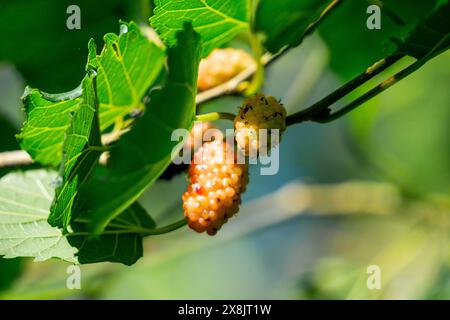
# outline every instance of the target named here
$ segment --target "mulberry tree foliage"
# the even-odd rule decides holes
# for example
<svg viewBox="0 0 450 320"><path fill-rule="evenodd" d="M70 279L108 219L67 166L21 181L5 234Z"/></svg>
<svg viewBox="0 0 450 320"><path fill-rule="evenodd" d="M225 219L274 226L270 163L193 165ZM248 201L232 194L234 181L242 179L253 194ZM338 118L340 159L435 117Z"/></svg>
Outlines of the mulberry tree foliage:
<svg viewBox="0 0 450 320"><path fill-rule="evenodd" d="M75 263L116 262L131 265L143 255L143 237L173 230L187 223L194 229L214 234L236 211L247 182L247 169L233 164L221 169L213 163L208 165L205 173L227 184L224 188L214 187L197 172L202 167L194 165L191 169L190 190L184 195L186 219L169 226L159 226L139 203L139 198L164 172L171 163L171 156L183 145L170 139L174 129L191 129L197 116L196 109L199 62L215 49L227 47L232 40L247 41L252 55L249 65L257 71L249 86L263 83L263 64L292 48L301 44L306 36L317 31L330 49L332 68L344 78L356 77L381 58L394 56L409 56L417 59L416 70L433 57L447 50L450 45L448 17L450 6L448 1L428 1L417 5L407 1L384 1L383 10L388 13L381 32L368 32L364 21L347 19L349 10L364 9L361 1L311 0L300 1L248 0L155 0L153 13L146 26L124 22L117 26L118 33L108 32L100 42L96 30L92 29L92 40L85 42L84 68L78 65L78 74L63 66L59 59L68 47L78 51L80 39L60 45L47 34L37 36L30 27L28 40L18 37L20 24L11 22L0 34L18 39L10 47L0 46L0 59L14 63L24 75L28 85L22 98L26 119L17 137L20 147L32 157L35 168L25 171L12 171L0 178L0 255L6 258L31 257L38 261L55 258ZM269 103L258 105L262 109L242 114L254 104L242 107L237 124L242 131L251 119L258 128L272 117L267 128L284 130L298 118L325 123L331 109L315 106L290 118L274 97ZM49 83L54 84L67 76L67 70L79 76L77 88L68 92L48 93L46 87L35 88L32 73L46 70L29 62L33 47L38 52L49 51L42 63L48 71ZM0 12L0 19L8 21L15 4L7 4ZM108 5L94 6L100 16L114 10ZM198 186L213 191L214 198L205 198ZM266 114L263 109L269 105L277 107ZM223 198L230 206L214 203ZM208 213L199 211L197 207L208 208ZM58 55L59 46L65 48L63 53ZM25 42L28 50L19 50ZM54 23L42 21L43 26ZM335 32L347 34L337 37Z"/></svg>

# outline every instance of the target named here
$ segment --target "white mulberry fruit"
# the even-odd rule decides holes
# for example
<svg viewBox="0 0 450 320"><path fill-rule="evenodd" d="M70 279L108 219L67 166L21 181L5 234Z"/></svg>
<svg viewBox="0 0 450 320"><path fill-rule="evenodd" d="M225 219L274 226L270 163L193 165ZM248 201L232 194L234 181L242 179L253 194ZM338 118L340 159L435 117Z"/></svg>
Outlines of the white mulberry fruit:
<svg viewBox="0 0 450 320"><path fill-rule="evenodd" d="M286 111L282 104L275 98L271 96L266 96L262 94L257 94L254 96L246 99L234 121L235 136L238 146L247 156L251 155L256 157L258 153L264 152L265 153L275 145L275 141L272 141L271 134L273 129L279 129L279 140L286 127ZM267 134L267 143L260 143L260 129L265 129Z"/></svg>
<svg viewBox="0 0 450 320"><path fill-rule="evenodd" d="M231 48L227 48L223 49L214 49L209 56L201 60L199 68L197 87L200 92L214 87L229 80L254 63L252 57L243 50Z"/></svg>
<svg viewBox="0 0 450 320"><path fill-rule="evenodd" d="M187 192L182 195L184 212L190 228L198 232L202 232L206 231L209 235L215 235L220 228L231 217L238 212L241 201L241 194L245 191L248 181L248 166L245 164L240 164L236 163L236 156L232 147L221 141L213 141L204 144L194 155L194 161L189 168L190 182ZM232 161L226 161L228 154L229 156ZM233 151L233 155L229 155L229 151Z"/></svg>

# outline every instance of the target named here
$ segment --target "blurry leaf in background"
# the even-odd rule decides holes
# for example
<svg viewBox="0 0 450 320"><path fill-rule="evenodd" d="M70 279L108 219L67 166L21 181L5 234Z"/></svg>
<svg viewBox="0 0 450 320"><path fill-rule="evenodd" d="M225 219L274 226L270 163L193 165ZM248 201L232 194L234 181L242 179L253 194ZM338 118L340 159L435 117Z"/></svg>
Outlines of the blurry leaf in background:
<svg viewBox="0 0 450 320"><path fill-rule="evenodd" d="M0 36L3 43L0 47L0 61L5 61L14 64L24 77L26 83L31 86L40 88L48 92L63 92L75 88L80 82L84 75L84 68L86 61L86 46L90 38L96 39L98 44L104 34L116 30L119 19L129 20L129 6L137 0L111 0L106 2L102 1L75 0L3 0L0 3ZM66 25L66 21L69 16L66 11L70 5L78 5L81 10L81 30L69 30Z"/></svg>
<svg viewBox="0 0 450 320"><path fill-rule="evenodd" d="M418 194L440 193L447 196L450 191L450 172L449 168L450 158L450 128L448 124L450 117L450 110L447 106L450 99L448 88L450 52L447 52L428 62L424 67L385 92L368 102L361 108L351 113L349 117L352 136L363 153L365 160L381 170L385 178L390 179L409 191Z"/></svg>
<svg viewBox="0 0 450 320"><path fill-rule="evenodd" d="M342 299L349 292L359 275L365 274L365 270L356 264L346 260L337 258L334 259L326 258L319 261L311 271L305 273L300 279L298 285L298 299Z"/></svg>
<svg viewBox="0 0 450 320"><path fill-rule="evenodd" d="M276 53L285 46L297 46L301 41L302 36L309 24L316 20L325 7L330 3L330 0L309 0L305 1L291 0L286 1L270 0L260 0L256 11L255 26L256 31L264 33L266 37L264 40L265 47L272 53Z"/></svg>
<svg viewBox="0 0 450 320"><path fill-rule="evenodd" d="M450 46L450 23L448 23L448 15L450 12L450 2L449 2L437 7L435 11L418 24L416 28L403 40L397 39L392 39L398 46L397 52L403 54L407 54L416 58L419 59L424 57L433 51L432 56L441 52L449 48Z"/></svg>
<svg viewBox="0 0 450 320"><path fill-rule="evenodd" d="M157 179L162 172L171 163L171 153L178 142L171 139L173 129L190 129L194 120L196 106L195 101L198 66L201 52L200 37L189 25L185 25L185 29L178 33L178 45L168 49L168 72L166 81L162 89L153 91L149 103L143 116L137 120L131 131L123 135L111 151L110 170L99 170L93 180L85 190L85 209L92 212L91 230L97 233L102 231L110 220L119 214L139 198L143 191Z"/></svg>
<svg viewBox="0 0 450 320"><path fill-rule="evenodd" d="M155 4L154 15L151 19L151 24L157 31L168 46L173 46L176 42L176 33L181 30L186 22L192 23L194 30L202 36L203 46L202 56L205 57L215 48L220 46L229 41L239 32L249 28L248 20L249 16L248 0L235 0L231 1L215 0L155 0Z"/></svg>
<svg viewBox="0 0 450 320"><path fill-rule="evenodd" d="M0 118L4 118L6 120L16 129L20 128L23 122L24 116L21 106L20 99L23 93L23 80L18 72L13 65L7 64L0 62L0 95L1 99L0 104Z"/></svg>
<svg viewBox="0 0 450 320"><path fill-rule="evenodd" d="M381 15L381 29L370 30L366 26L366 21L369 16L366 12L369 2L359 0L349 0L344 2L325 19L318 29L321 36L329 47L331 68L343 79L350 79L363 71L377 61L394 52L396 47L389 39L393 37L402 38L407 35L409 31L413 29L419 21L431 13L435 7L437 0L423 1L416 1L413 6L410 0L382 0ZM391 19L392 15L383 14L387 12L394 13L397 19Z"/></svg>
<svg viewBox="0 0 450 320"><path fill-rule="evenodd" d="M0 292L8 289L12 286L14 282L21 274L23 270L23 259L19 258L11 259L5 259L0 257Z"/></svg>
<svg viewBox="0 0 450 320"><path fill-rule="evenodd" d="M378 245L371 250L366 241L376 241L381 235L371 235L370 227L366 226L361 234L364 245L353 246L355 251L366 250L365 258L362 254L350 254L342 252L332 258L323 258L308 272L301 277L298 284L299 298L304 299L421 299L426 298L432 288L440 288L437 294L446 289L446 284L439 281L439 277L443 261L443 254L446 244L445 239L437 229L412 226L403 230L397 235L390 235L387 244ZM368 266L374 266L380 269L381 287L377 290L369 290L367 286L367 279L372 274L367 272ZM345 241L350 241L344 233L349 231L347 226L347 230L341 230L340 235L334 236L342 251L345 247ZM377 221L372 221L372 225L380 225ZM409 223L403 220L403 224ZM353 223L348 221L347 225ZM383 231L384 227L378 230Z"/></svg>
<svg viewBox="0 0 450 320"><path fill-rule="evenodd" d="M450 298L450 261L448 261L446 265L443 266L441 271L439 277L435 283L439 285L436 285L429 289L428 295L424 298L427 299L434 299L449 300Z"/></svg>
<svg viewBox="0 0 450 320"><path fill-rule="evenodd" d="M374 265L378 267L381 273L381 290L367 290L367 280L368 276L367 272L361 272L357 279L352 285L346 296L347 299L365 299L369 298L378 299L418 299L426 295L428 290L432 287L439 274L446 246L446 238L440 230L424 223L424 221L416 220L422 222L423 226L417 224L413 224L402 233L395 236L389 244L375 252L364 267L365 270L369 265ZM406 280L409 286L402 285Z"/></svg>
<svg viewBox="0 0 450 320"><path fill-rule="evenodd" d="M52 258L57 258L71 263L118 262L130 265L136 262L143 255L142 242L142 233L155 227L155 222L139 204L135 203L108 226L105 233L96 238L89 237L87 231L87 217L83 214L72 224L73 232L63 237L61 230L50 226L47 221L49 210L54 194L52 183L57 177L56 173L44 170L31 170L26 172L11 173L0 179L0 255L8 259L18 257L34 257L36 261L42 261ZM23 205L25 197L27 205Z"/></svg>

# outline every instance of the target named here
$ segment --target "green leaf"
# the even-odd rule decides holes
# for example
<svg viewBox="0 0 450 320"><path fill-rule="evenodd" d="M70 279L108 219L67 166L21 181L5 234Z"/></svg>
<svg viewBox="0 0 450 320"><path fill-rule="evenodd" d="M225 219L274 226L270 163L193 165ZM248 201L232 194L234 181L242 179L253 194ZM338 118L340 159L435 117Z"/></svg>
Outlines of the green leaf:
<svg viewBox="0 0 450 320"><path fill-rule="evenodd" d="M122 263L128 265L134 264L143 254L143 249L142 242L143 238L142 234L150 229L154 229L156 225L154 221L140 205L139 203L135 202L124 212L121 215L111 222L102 234L95 238L84 235L89 232L86 223L89 217L83 220L83 216L70 225L75 232L67 237L70 244L79 250L77 256L78 262L82 264L102 262L106 261Z"/></svg>
<svg viewBox="0 0 450 320"><path fill-rule="evenodd" d="M256 31L264 33L265 37L264 44L267 49L272 53L276 53L285 46L293 47L300 44L303 35L309 24L316 20L320 14L330 2L330 0L309 0L305 1L293 0L278 1L268 0L261 0L258 5L255 18L255 27Z"/></svg>
<svg viewBox="0 0 450 320"><path fill-rule="evenodd" d="M319 33L326 43L330 52L330 64L334 71L344 79L349 79L360 73L380 59L392 54L396 51L396 46L389 40L393 37L404 37L424 18L433 11L438 0L423 1L397 0L382 0L381 15L381 29L369 30L366 25L369 14L365 13L369 2L357 0L346 0L326 17L318 28ZM397 19L391 18L394 13Z"/></svg>
<svg viewBox="0 0 450 320"><path fill-rule="evenodd" d="M111 33L105 35L104 39L105 45L100 55L96 57L96 49L94 43L90 41L89 52L90 57L89 63L95 67L98 73L97 80L97 89L99 102L101 130L108 128L117 119L125 116L135 109L143 109L142 99L149 88L157 78L163 66L165 55L164 50L148 39L143 35L136 24L132 22L130 23L121 25L121 32L119 36Z"/></svg>
<svg viewBox="0 0 450 320"><path fill-rule="evenodd" d="M60 229L50 226L47 221L50 206L55 192L51 186L57 177L55 172L43 170L31 170L26 172L9 173L0 180L0 254L6 258L27 257L34 257L36 261L42 261L52 258L57 258L73 263L118 262L130 265L142 256L142 235L148 231L155 228L155 223L139 204L135 203L122 214L110 223L103 234L94 239L86 230L89 221L86 213L79 216L71 225L73 231L67 235L63 235Z"/></svg>
<svg viewBox="0 0 450 320"><path fill-rule="evenodd" d="M0 257L0 292L4 291L10 288L14 283L18 279L22 273L24 265L23 259L19 258L11 259L5 259Z"/></svg>
<svg viewBox="0 0 450 320"><path fill-rule="evenodd" d="M121 118L136 108L141 108L141 100L146 92L156 79L162 68L164 59L164 51L143 35L135 23L122 24L122 32L119 36L112 34L105 35L105 46L101 54L97 57L94 41L89 42L89 64L97 68L97 93L99 101L101 129L107 129L117 118ZM70 124L69 114L79 108L80 98L73 97L81 92L81 87L71 92L60 94L49 94L36 89L26 88L23 98L24 107L27 115L27 119L18 138L22 149L28 152L34 160L42 164L55 167L61 163L64 135Z"/></svg>
<svg viewBox="0 0 450 320"><path fill-rule="evenodd" d="M34 257L36 261L43 261L53 257L76 263L75 255L76 249L71 246L58 228L51 227L47 221L50 205L53 198L53 190L50 186L52 181L56 178L56 174L43 170L11 173L0 179L0 254L6 258L25 257Z"/></svg>
<svg viewBox="0 0 450 320"><path fill-rule="evenodd" d="M432 55L428 59L446 50L450 47L450 25L448 22L448 16L450 12L450 2L447 2L440 6L431 14L427 18L420 22L417 26L404 40L394 39L392 40L398 45L397 53L402 54L406 54L414 57L420 59L430 54Z"/></svg>
<svg viewBox="0 0 450 320"><path fill-rule="evenodd" d="M83 193L86 203L86 210L92 213L91 229L96 233L101 232L110 221L138 199L145 189L151 185L171 162L171 150L179 143L171 140L172 131L179 128L190 129L194 120L196 104L195 105L197 75L201 49L199 36L188 26L184 31L179 33L177 46L167 50L168 56L168 74L164 88L153 92L145 113L135 124L130 132L124 135L111 152L111 170L100 170L92 182Z"/></svg>
<svg viewBox="0 0 450 320"><path fill-rule="evenodd" d="M44 98L43 93L36 89L26 88L23 98L23 104L27 115L27 119L20 133L17 137L22 149L28 152L34 160L44 165L57 166L61 160L65 132L70 124L69 114L77 109L80 99L68 100L57 102L48 101Z"/></svg>
<svg viewBox="0 0 450 320"><path fill-rule="evenodd" d="M95 78L92 76L86 76L82 83L82 88L83 94L79 102L78 108L71 117L71 123L65 134L62 165L61 169L62 173L62 185L56 189L56 196L51 208L51 212L48 220L51 226L61 227L65 230L74 216L78 207L78 190L82 185L88 181L98 163L99 158L103 150L100 138L100 134L98 122L98 110L97 99L95 89Z"/></svg>
<svg viewBox="0 0 450 320"><path fill-rule="evenodd" d="M195 31L201 35L203 43L203 48L202 57L207 56L213 49L229 42L238 32L249 29L249 4L248 0L192 0L188 1L180 0L155 0L156 6L154 10L154 15L151 19L151 24L158 32L167 45L172 46L176 43L176 36L186 22L192 23Z"/></svg>

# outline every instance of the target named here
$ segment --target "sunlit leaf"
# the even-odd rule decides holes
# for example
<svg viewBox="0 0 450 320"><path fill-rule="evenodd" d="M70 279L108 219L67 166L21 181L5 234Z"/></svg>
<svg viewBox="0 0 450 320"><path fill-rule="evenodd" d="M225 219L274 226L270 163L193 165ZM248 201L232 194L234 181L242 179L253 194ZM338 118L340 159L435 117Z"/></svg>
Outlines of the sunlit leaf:
<svg viewBox="0 0 450 320"><path fill-rule="evenodd" d="M218 47L230 41L238 32L249 29L249 15L248 0L192 0L188 1L182 0L155 0L156 8L155 6L154 15L151 19L151 24L158 32L164 41L170 46L174 45L177 39L176 35L181 30L186 22L192 23L195 31L201 35L203 42L203 56L207 56L214 48Z"/></svg>
<svg viewBox="0 0 450 320"><path fill-rule="evenodd" d="M66 131L70 124L70 119L69 114L77 109L79 104L80 99L67 100L58 102L54 102L46 100L38 89L30 89L25 91L23 102L27 116L27 121L25 122L21 132L17 137L19 141L21 148L27 151L35 161L45 165L56 166L61 162L65 131Z"/></svg>
<svg viewBox="0 0 450 320"><path fill-rule="evenodd" d="M132 22L127 24L122 24L120 36L110 33L104 36L105 45L99 56L96 56L96 49L92 41L89 46L90 54L89 63L95 67L98 73L97 80L97 88L99 104L101 130L105 129L115 122L116 119L126 116L135 109L143 109L142 99L148 89L157 78L162 68L165 54L163 50L143 35L136 24Z"/></svg>

